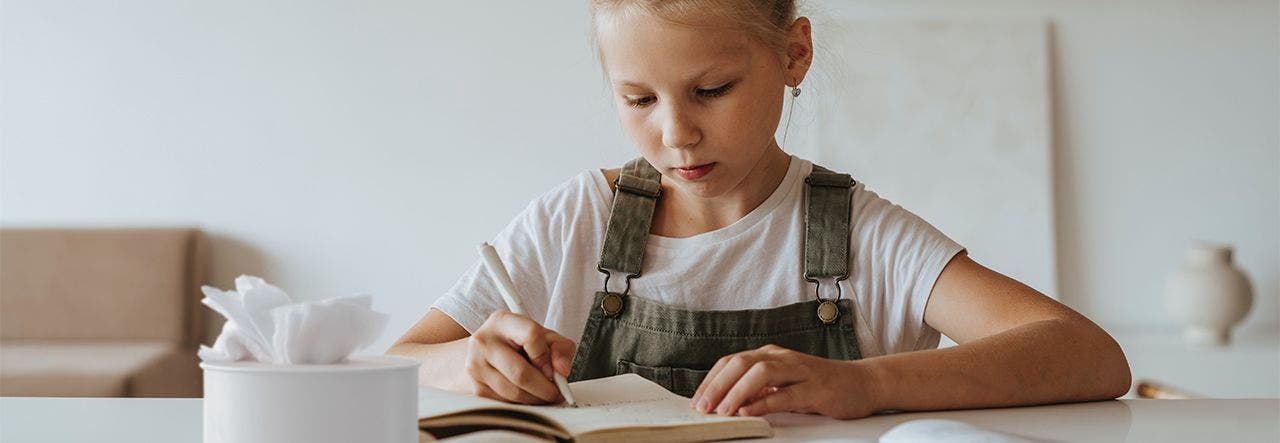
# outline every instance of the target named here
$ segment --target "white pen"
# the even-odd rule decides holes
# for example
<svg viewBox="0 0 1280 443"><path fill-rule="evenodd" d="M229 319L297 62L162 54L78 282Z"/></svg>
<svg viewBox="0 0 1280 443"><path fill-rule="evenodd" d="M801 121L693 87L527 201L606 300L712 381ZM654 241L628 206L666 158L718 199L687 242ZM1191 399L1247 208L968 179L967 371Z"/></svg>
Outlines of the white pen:
<svg viewBox="0 0 1280 443"><path fill-rule="evenodd" d="M478 248L483 259L485 266L496 282L500 292L506 303L509 311L516 314L527 315L520 300L516 295L512 281L504 265L493 246L484 241ZM553 370L555 383L568 405L576 405L566 379L563 375Z"/></svg>

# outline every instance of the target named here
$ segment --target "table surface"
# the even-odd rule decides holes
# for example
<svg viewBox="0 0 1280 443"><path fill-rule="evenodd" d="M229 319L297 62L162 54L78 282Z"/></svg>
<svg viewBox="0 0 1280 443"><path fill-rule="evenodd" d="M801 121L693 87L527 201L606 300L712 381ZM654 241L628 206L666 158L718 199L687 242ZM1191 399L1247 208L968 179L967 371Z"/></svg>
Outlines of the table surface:
<svg viewBox="0 0 1280 443"><path fill-rule="evenodd" d="M941 418L961 421L982 427L1051 441L1125 442L1236 441L1280 442L1280 399L1215 400L1128 400L998 409L889 414L855 420L841 421L819 416L795 414L775 414L768 417L775 430L775 441L873 441L896 424L919 418ZM66 398L36 398L0 397L0 441L7 443L44 442L201 442L201 399Z"/></svg>

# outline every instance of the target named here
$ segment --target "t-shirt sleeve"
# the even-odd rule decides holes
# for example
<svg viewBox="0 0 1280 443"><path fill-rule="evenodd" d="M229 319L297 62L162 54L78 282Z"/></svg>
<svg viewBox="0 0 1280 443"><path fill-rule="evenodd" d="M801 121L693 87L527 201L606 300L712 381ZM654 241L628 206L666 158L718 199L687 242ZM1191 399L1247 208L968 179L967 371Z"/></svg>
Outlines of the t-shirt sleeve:
<svg viewBox="0 0 1280 443"><path fill-rule="evenodd" d="M930 293L942 270L963 247L917 215L880 197L859 184L854 189L854 254L863 254L867 259L859 260L872 278L872 294L862 298L869 329L884 354L936 348L940 338L940 333L924 322L924 312Z"/></svg>
<svg viewBox="0 0 1280 443"><path fill-rule="evenodd" d="M550 229L557 219L548 205L547 197L543 196L533 201L490 241L507 269L518 296L530 317L541 323L545 321L552 289L547 276L557 275L562 252L559 246L560 229ZM431 307L438 309L456 321L470 333L474 333L494 311L508 309L495 283L477 255L477 259L465 272Z"/></svg>

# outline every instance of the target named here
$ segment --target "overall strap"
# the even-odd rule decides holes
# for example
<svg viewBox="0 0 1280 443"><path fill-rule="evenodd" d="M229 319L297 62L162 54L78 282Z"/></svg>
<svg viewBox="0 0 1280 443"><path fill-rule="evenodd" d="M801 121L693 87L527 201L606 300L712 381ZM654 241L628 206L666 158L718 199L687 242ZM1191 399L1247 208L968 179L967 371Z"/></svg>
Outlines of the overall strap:
<svg viewBox="0 0 1280 443"><path fill-rule="evenodd" d="M598 267L601 272L615 271L627 274L629 280L640 275L642 263L657 201L661 193L660 184L661 174L642 157L630 161L623 166L615 183L616 189Z"/></svg>
<svg viewBox="0 0 1280 443"><path fill-rule="evenodd" d="M811 173L805 180L807 191L805 219L805 242L804 279L816 283L818 278L833 278L837 281L844 280L849 276L851 199L852 189L856 182L847 174L836 173L815 164Z"/></svg>

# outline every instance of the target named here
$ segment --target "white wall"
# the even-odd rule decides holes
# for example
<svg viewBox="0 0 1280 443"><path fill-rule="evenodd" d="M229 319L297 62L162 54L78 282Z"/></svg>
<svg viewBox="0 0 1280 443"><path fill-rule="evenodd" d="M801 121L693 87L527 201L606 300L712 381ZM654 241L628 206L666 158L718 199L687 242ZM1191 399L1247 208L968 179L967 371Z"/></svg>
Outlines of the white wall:
<svg viewBox="0 0 1280 443"><path fill-rule="evenodd" d="M10 0L3 3L0 121L0 224L6 226L199 225L213 236L213 284L226 287L239 272L258 273L304 299L372 292L379 309L392 313L392 324L378 346L383 348L414 321L474 258L474 244L489 238L532 197L586 168L618 164L634 154L618 127L587 40L587 18L582 2L127 1L93 2ZM1194 237L1237 244L1239 262L1252 276L1260 300L1245 327L1273 331L1280 322L1277 305L1280 205L1276 2L877 1L818 4L818 18L871 14L1046 15L1055 26L1055 169L1062 299L1110 327L1168 327L1159 296L1164 274L1178 262L1181 248Z"/></svg>
<svg viewBox="0 0 1280 443"><path fill-rule="evenodd" d="M1274 331L1280 322L1280 236L1280 40L1277 1L1049 1L989 0L957 2L896 0L847 3L823 10L834 15L958 14L969 15L995 13L1045 15L1053 22L1056 204L1060 285L1066 302L1107 326L1158 327L1169 324L1160 295L1165 275L1180 262L1183 248L1196 238L1235 244L1238 263L1252 276L1257 301L1244 326L1249 332Z"/></svg>

